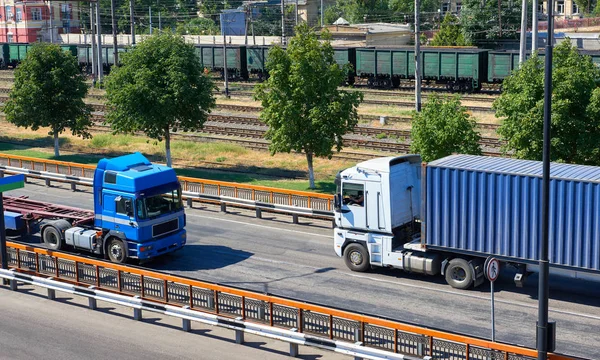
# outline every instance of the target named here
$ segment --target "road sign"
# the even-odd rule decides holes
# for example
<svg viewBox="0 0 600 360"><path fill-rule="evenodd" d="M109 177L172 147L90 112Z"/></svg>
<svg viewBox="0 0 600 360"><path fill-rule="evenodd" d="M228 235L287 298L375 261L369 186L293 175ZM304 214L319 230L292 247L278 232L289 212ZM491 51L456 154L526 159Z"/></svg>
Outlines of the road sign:
<svg viewBox="0 0 600 360"><path fill-rule="evenodd" d="M484 271L486 278L490 281L491 303L491 315L492 337L492 341L495 341L495 322L494 299L494 284L495 280L499 277L500 269L500 264L499 260L492 257L488 257L484 264Z"/></svg>
<svg viewBox="0 0 600 360"><path fill-rule="evenodd" d="M500 272L500 263L498 259L492 258L491 257L486 260L485 267L485 273L486 277L490 282L494 282L498 277Z"/></svg>

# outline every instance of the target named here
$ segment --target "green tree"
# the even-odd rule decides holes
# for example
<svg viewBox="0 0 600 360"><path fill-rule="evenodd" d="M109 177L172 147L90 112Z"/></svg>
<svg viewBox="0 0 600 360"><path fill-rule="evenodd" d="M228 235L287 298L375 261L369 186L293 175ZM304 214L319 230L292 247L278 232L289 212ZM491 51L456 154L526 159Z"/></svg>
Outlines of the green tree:
<svg viewBox="0 0 600 360"><path fill-rule="evenodd" d="M195 18L186 22L182 22L178 24L176 29L176 33L180 35L214 35L219 34L220 31L216 24L212 19L208 18Z"/></svg>
<svg viewBox="0 0 600 360"><path fill-rule="evenodd" d="M108 110L106 118L115 132L131 133L142 130L148 137L161 141L165 140L167 166L171 166L170 139L171 131L196 131L201 129L215 103L213 92L215 86L211 79L204 75L202 67L192 45L185 43L182 37L174 35L169 32L164 32L145 40L123 56L123 65L113 70L106 80L106 94Z"/></svg>
<svg viewBox="0 0 600 360"><path fill-rule="evenodd" d="M87 129L91 126L90 115L90 108L83 102L88 90L84 77L79 68L77 58L70 53L62 50L58 45L43 43L37 43L31 47L22 63L15 69L15 81L3 110L8 121L20 127L30 128L35 131L41 127L50 127L49 133L54 139L54 156L59 157L59 134L68 129L72 134L86 138L92 137Z"/></svg>
<svg viewBox="0 0 600 360"><path fill-rule="evenodd" d="M270 148L271 153L296 151L305 153L308 165L310 184L310 188L315 188L313 165L313 157L331 157L334 148L339 152L343 145L343 135L353 129L358 121L357 108L362 99L362 94L355 92L349 92L337 89L348 69L337 64L333 55L333 49L329 41L321 42L307 24L301 24L296 29L296 34L290 41L286 51L276 45L270 50L267 65L270 76L266 82L257 86L255 97L262 102L261 118L269 127L265 137L271 141Z"/></svg>
<svg viewBox="0 0 600 360"><path fill-rule="evenodd" d="M596 80L600 78L600 71L592 62L590 56L580 55L575 47L568 40L554 47L552 82L552 108L551 157L552 161L586 164L600 165L600 161L598 145L600 141L600 91ZM525 159L542 160L543 132L544 60L534 55L504 81L503 92L493 105L497 116L505 118L498 132L505 141L504 151L512 151L515 157Z"/></svg>
<svg viewBox="0 0 600 360"><path fill-rule="evenodd" d="M498 10L498 1L466 0L462 2L460 21L465 38L470 44L475 44L479 41L485 40L506 39L518 39L521 20L521 1L500 1L500 13ZM531 9L531 3L528 8Z"/></svg>
<svg viewBox="0 0 600 360"><path fill-rule="evenodd" d="M437 96L432 96L423 107L422 111L413 115L411 135L411 152L419 153L424 161L428 162L454 153L471 154L477 155L481 154L480 135L476 130L476 121L470 117L465 107L461 106L460 98L456 96L451 98L441 98Z"/></svg>
<svg viewBox="0 0 600 360"><path fill-rule="evenodd" d="M449 12L448 12L445 17L440 27L440 31L435 34L430 45L435 46L464 46L468 45L462 33L458 18Z"/></svg>

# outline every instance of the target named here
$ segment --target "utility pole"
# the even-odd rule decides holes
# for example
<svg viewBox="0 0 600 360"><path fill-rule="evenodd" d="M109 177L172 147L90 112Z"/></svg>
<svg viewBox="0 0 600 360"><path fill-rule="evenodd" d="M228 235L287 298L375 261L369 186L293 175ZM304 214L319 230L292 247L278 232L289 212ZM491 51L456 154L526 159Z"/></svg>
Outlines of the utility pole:
<svg viewBox="0 0 600 360"><path fill-rule="evenodd" d="M91 1L90 4L90 18L91 40L91 52L90 50L91 55L92 71L93 84L95 87L97 76L96 56L95 35L95 29L94 20L95 16L94 11L94 6L95 6Z"/></svg>
<svg viewBox="0 0 600 360"><path fill-rule="evenodd" d="M546 360L548 349L548 306L549 288L548 279L549 269L548 254L549 232L549 215L550 173L550 157L551 115L552 71L553 43L554 33L553 14L554 0L548 0L548 30L547 42L545 48L545 71L544 112L543 141L543 163L542 186L542 202L541 206L542 216L542 222L540 251L539 268L538 299L537 345L538 356L538 360Z"/></svg>
<svg viewBox="0 0 600 360"><path fill-rule="evenodd" d="M98 59L98 80L101 85L103 81L103 67L102 48L101 29L100 8L99 1L96 1L96 15L97 37Z"/></svg>
<svg viewBox="0 0 600 360"><path fill-rule="evenodd" d="M501 11L501 0L498 0L498 11L499 29L499 36L501 39L502 35L502 28ZM538 0L533 0L536 1Z"/></svg>
<svg viewBox="0 0 600 360"><path fill-rule="evenodd" d="M134 45L136 44L135 35L135 30L134 11L134 0L130 0L130 17L131 31L132 41L132 45Z"/></svg>
<svg viewBox="0 0 600 360"><path fill-rule="evenodd" d="M50 30L50 42L53 43L54 43L54 28L53 19L54 15L53 10L53 5L52 1L49 1L49 14L50 20L49 24Z"/></svg>
<svg viewBox="0 0 600 360"><path fill-rule="evenodd" d="M249 22L248 11L246 8L245 25L245 31L244 36L245 34L245 45L248 45L248 26Z"/></svg>
<svg viewBox="0 0 600 360"><path fill-rule="evenodd" d="M537 11L538 5L538 0L533 0L532 9L532 53L538 49L538 15Z"/></svg>
<svg viewBox="0 0 600 360"><path fill-rule="evenodd" d="M152 25L152 17L151 6L149 6L149 27L150 35L152 35L152 30L153 32Z"/></svg>
<svg viewBox="0 0 600 360"><path fill-rule="evenodd" d="M414 27L415 47L415 110L420 113L421 109L421 87L420 64L420 39L419 35L420 29L419 16L420 4L420 0L415 0L415 23Z"/></svg>
<svg viewBox="0 0 600 360"><path fill-rule="evenodd" d="M163 31L162 30L161 16L161 12L160 9L158 14L159 26L159 32Z"/></svg>
<svg viewBox="0 0 600 360"><path fill-rule="evenodd" d="M297 0L295 0L295 24L297 27L299 19L298 9L299 1Z"/></svg>
<svg viewBox="0 0 600 360"><path fill-rule="evenodd" d="M526 59L526 42L527 20L527 0L522 0L521 26L520 42L519 65L521 65Z"/></svg>
<svg viewBox="0 0 600 360"><path fill-rule="evenodd" d="M282 31L281 40L282 46L285 46L286 44L285 31L285 13L284 0L281 0L281 19Z"/></svg>
<svg viewBox="0 0 600 360"><path fill-rule="evenodd" d="M323 0L321 0L320 3L321 17L320 15L321 23L321 27L324 27L324 11Z"/></svg>
<svg viewBox="0 0 600 360"><path fill-rule="evenodd" d="M115 0L111 0L111 10L112 26L113 44L114 62L115 66L119 66L118 53L117 32L117 28L115 14Z"/></svg>
<svg viewBox="0 0 600 360"><path fill-rule="evenodd" d="M224 79L225 93L226 97L229 98L228 75L227 56L226 36L225 25L226 18L225 20L225 15L226 14L222 13L220 15L221 29L223 36L223 57L224 61L223 68Z"/></svg>

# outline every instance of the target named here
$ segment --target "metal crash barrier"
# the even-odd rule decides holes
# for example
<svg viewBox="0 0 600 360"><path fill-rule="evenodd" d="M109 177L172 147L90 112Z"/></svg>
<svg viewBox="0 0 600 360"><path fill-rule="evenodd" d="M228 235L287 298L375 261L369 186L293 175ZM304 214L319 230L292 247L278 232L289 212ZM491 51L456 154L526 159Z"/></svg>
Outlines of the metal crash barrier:
<svg viewBox="0 0 600 360"><path fill-rule="evenodd" d="M226 205L256 209L256 217L262 217L262 211L283 213L292 215L294 223L298 223L298 216L327 219L332 221L333 217L332 202L334 196L310 192L289 190L268 187L202 179L180 176L179 179L182 187L183 195L187 200L188 206L193 207L193 200L220 204L222 211L226 211ZM90 165L20 156L0 153L0 173L17 174L23 174L27 177L43 179L49 187L52 181L70 183L73 191L78 186L92 186L95 165Z"/></svg>
<svg viewBox="0 0 600 360"><path fill-rule="evenodd" d="M274 296L133 267L125 266L9 242L8 247L8 263L12 271L0 270L0 276L11 280L11 286L16 289L18 282L47 287L50 299L54 297L54 290L62 291L132 307L135 319L141 319L141 311L152 311L182 318L184 330L189 330L189 320L226 327L236 331L236 342L243 342L243 333L247 332L287 341L291 344L313 346L363 358L464 360L479 359L529 360L536 358L536 350L405 324L399 322ZM548 359L565 360L571 358L551 353ZM291 347L290 353L297 356L297 350Z"/></svg>

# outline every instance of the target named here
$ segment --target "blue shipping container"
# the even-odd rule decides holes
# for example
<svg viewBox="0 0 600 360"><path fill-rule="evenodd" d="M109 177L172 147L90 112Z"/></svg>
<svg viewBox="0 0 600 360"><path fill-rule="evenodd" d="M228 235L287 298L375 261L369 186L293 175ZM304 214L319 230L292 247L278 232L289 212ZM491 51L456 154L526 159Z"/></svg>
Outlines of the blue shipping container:
<svg viewBox="0 0 600 360"><path fill-rule="evenodd" d="M539 239L541 235L541 216L542 162L464 155L453 155L427 164L425 184L426 188L426 212L423 227L428 247L463 251L485 256L492 255L528 262L539 261ZM558 266L575 267L579 270L591 270L600 271L600 167L551 163L549 258L551 265Z"/></svg>

